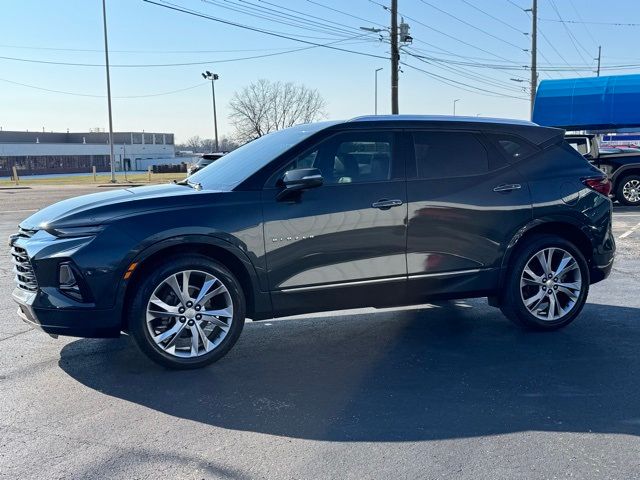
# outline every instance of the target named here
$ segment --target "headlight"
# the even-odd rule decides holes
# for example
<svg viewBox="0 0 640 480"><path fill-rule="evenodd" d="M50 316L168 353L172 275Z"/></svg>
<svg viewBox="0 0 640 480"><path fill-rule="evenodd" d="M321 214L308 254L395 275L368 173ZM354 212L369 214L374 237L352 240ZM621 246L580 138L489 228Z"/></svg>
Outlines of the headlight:
<svg viewBox="0 0 640 480"><path fill-rule="evenodd" d="M93 225L89 226L73 227L68 227L46 228L45 230L49 233L57 237L62 238L82 237L89 236L94 236L101 232L105 227L104 225Z"/></svg>

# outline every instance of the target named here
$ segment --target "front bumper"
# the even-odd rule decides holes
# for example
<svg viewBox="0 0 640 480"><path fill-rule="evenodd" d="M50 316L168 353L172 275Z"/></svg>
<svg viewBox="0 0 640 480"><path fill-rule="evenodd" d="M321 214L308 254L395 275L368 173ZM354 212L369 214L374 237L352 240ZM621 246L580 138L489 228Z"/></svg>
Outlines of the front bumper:
<svg viewBox="0 0 640 480"><path fill-rule="evenodd" d="M41 330L52 336L60 335L96 338L114 338L120 336L120 316L114 309L105 310L64 308L42 308L34 307L39 292L29 292L16 287L12 293L12 297L19 305L18 316L26 323L33 327Z"/></svg>

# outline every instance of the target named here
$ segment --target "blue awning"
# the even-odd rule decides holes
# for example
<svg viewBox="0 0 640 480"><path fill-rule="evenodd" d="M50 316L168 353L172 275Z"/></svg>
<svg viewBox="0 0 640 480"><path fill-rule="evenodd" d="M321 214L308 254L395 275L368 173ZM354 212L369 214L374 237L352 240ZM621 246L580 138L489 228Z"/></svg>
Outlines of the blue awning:
<svg viewBox="0 0 640 480"><path fill-rule="evenodd" d="M640 75L622 75L616 76L597 77L553 80L543 80L538 87L533 112L533 122L542 125L563 128L569 130L607 130L611 131L623 128L640 127Z"/></svg>

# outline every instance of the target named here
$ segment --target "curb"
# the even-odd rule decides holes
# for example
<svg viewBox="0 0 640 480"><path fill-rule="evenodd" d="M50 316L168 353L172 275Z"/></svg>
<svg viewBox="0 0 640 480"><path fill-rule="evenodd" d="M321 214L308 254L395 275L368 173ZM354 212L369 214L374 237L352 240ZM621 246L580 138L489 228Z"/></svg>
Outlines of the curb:
<svg viewBox="0 0 640 480"><path fill-rule="evenodd" d="M16 190L31 189L31 187L27 186L13 186L11 187L0 187L0 190Z"/></svg>
<svg viewBox="0 0 640 480"><path fill-rule="evenodd" d="M104 184L102 185L97 185L98 188L122 188L137 187L147 185L145 184Z"/></svg>

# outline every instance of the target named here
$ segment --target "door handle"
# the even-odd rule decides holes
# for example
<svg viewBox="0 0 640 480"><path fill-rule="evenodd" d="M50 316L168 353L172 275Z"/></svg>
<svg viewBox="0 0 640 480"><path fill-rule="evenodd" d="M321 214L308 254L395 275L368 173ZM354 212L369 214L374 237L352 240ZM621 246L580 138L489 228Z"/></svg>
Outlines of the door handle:
<svg viewBox="0 0 640 480"><path fill-rule="evenodd" d="M502 184L498 186L497 186L492 190L495 192L509 192L515 190L521 189L522 188L520 184Z"/></svg>
<svg viewBox="0 0 640 480"><path fill-rule="evenodd" d="M386 200L388 199L383 199L373 203L371 207L376 208L383 210L387 210L393 207L400 206L403 204L403 201L398 199Z"/></svg>

